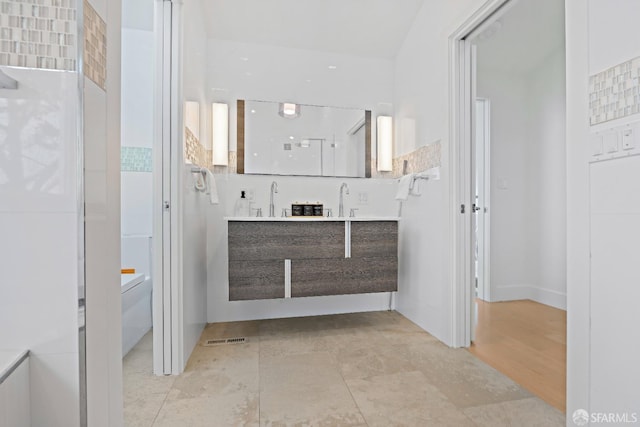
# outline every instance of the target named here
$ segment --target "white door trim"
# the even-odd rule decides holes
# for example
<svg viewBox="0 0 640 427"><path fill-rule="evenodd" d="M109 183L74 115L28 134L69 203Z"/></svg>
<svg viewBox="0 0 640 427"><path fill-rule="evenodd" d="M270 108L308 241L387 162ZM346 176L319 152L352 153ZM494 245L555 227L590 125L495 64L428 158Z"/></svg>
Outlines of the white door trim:
<svg viewBox="0 0 640 427"><path fill-rule="evenodd" d="M489 0L449 37L450 61L450 127L449 131L450 139L449 150L450 166L450 241L452 242L450 256L450 270L452 301L452 342L454 347L467 347L471 344L472 314L473 264L470 260L472 255L472 223L471 219L472 193L471 189L472 155L472 109L475 105L475 97L472 98L472 88L471 49L466 39L476 31L480 31L501 13L504 13L505 5L515 0Z"/></svg>
<svg viewBox="0 0 640 427"><path fill-rule="evenodd" d="M170 259L170 232L169 228L171 212L168 208L170 200L169 181L170 177L169 146L170 122L164 118L169 117L170 93L170 51L171 25L171 4L160 0L155 2L155 22L156 36L155 45L156 59L155 104L154 114L153 179L153 308L153 371L155 375L166 375L171 373L171 363L170 307L169 295L171 267L170 262L164 262Z"/></svg>
<svg viewBox="0 0 640 427"><path fill-rule="evenodd" d="M482 173L482 180L478 183L479 201L478 199L480 209L477 214L482 220L481 226L483 230L481 234L482 239L477 243L483 247L478 249L480 253L480 261L482 265L479 269L481 277L479 278L482 282L480 298L485 301L491 301L490 276L490 181L491 177L490 172L490 127L491 103L489 99L483 98L476 98L476 102L483 103L483 129L482 160L475 163L480 165L480 173Z"/></svg>
<svg viewBox="0 0 640 427"><path fill-rule="evenodd" d="M165 0L165 3L171 3L171 22L172 26L171 37L171 96L170 115L171 137L170 141L171 149L171 267L171 332L172 336L171 351L171 374L176 375L182 373L185 366L183 352L184 343L183 329L183 243L182 234L183 212L182 172L183 168L183 133L182 58L182 1Z"/></svg>
<svg viewBox="0 0 640 427"><path fill-rule="evenodd" d="M156 63L157 77L155 87L155 132L153 179L153 233L154 237L153 242L153 370L156 375L178 374L182 372L182 273L181 220L180 163L182 159L179 119L181 112L181 89L180 85L181 73L179 57L180 35L180 6L176 2L156 0Z"/></svg>

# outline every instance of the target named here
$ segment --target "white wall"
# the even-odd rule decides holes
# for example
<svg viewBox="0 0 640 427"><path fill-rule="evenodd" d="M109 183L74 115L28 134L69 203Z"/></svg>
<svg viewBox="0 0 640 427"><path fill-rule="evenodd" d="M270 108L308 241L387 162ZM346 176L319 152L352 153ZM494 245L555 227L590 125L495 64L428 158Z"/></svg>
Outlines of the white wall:
<svg viewBox="0 0 640 427"><path fill-rule="evenodd" d="M573 423L571 416L576 409L589 409L589 372L590 344L589 339L590 309L589 305L590 295L589 210L589 191L588 144L589 130L588 61L588 4L582 0L566 0L566 33L567 135L567 402L567 423Z"/></svg>
<svg viewBox="0 0 640 427"><path fill-rule="evenodd" d="M207 215L209 224L207 240L208 244L208 322L217 322L316 315L389 309L390 293L298 298L284 300L228 301L228 262L227 223L222 219L226 216L233 216L234 205L240 194L241 189L249 190L255 196L251 207L262 207L263 216L267 216L271 181L277 181L279 191L274 196L275 211L277 218L281 216L282 208L291 208L291 203L298 201L322 201L326 207L332 208L333 216L337 218L338 212L339 188L342 182L347 182L351 194L344 196L345 215L349 214L349 208L358 208L356 216L396 216L398 211L397 203L392 202L397 187L395 180L378 179L291 177L280 176L236 175L217 175L216 180L221 204L211 206ZM366 194L367 205L359 204L359 196L362 192Z"/></svg>
<svg viewBox="0 0 640 427"><path fill-rule="evenodd" d="M30 370L32 420L33 426L54 425L80 426L79 388L78 305L79 265L82 261L79 245L79 196L76 185L79 179L77 165L78 73L0 67L19 82L18 90L0 90L0 214L0 270L3 276L0 291L0 344L3 349L26 349L31 351Z"/></svg>
<svg viewBox="0 0 640 427"><path fill-rule="evenodd" d="M121 92L120 82L121 68L121 2L117 0L93 0L90 4L106 24L106 42L107 46L105 91L85 76L84 81L84 136L85 258L86 298L87 397L88 425L97 426L123 425L122 381L121 290L119 285L121 262L120 256L121 236L120 186Z"/></svg>
<svg viewBox="0 0 640 427"><path fill-rule="evenodd" d="M279 101L288 101L305 104L355 108L372 110L375 136L375 117L379 114L390 114L392 109L393 62L389 60L366 58L340 54L209 39L208 87L215 89L209 94L210 101L230 103L230 150L236 150L236 99ZM389 294L359 295L305 298L287 300L228 302L227 244L226 240L227 224L222 218L227 215L233 215L233 208L241 189L254 189L255 206L262 208L263 215L268 215L269 186L274 179L278 182L279 192L276 196L276 215L280 216L283 207L290 208L291 203L297 201L319 201L332 208L335 217L338 213L339 186L343 181L348 183L352 194L345 199L346 214L351 206L359 208L357 215L397 215L397 205L393 200L396 184L391 180L347 179L243 175L235 176L218 175L218 188L221 198L221 206L213 207L208 217L208 322L324 314L389 309ZM355 205L359 192L367 193L369 201L367 205ZM337 69L329 70L328 65L335 65Z"/></svg>
<svg viewBox="0 0 640 427"><path fill-rule="evenodd" d="M491 188L489 205L491 222L490 249L490 271L491 301L498 301L525 298L529 289L536 285L536 271L538 265L537 242L535 238L539 232L539 224L532 222L529 214L530 184L528 175L531 159L529 155L527 126L528 110L528 96L524 76L511 73L500 73L494 70L486 71L482 66L483 50L482 45L478 50L478 59L477 92L479 97L490 99L491 129L490 151L491 175L490 184Z"/></svg>
<svg viewBox="0 0 640 427"><path fill-rule="evenodd" d="M192 351L195 346L206 323L207 278L206 251L207 247L206 238L206 199L204 195L195 191L193 181L194 176L191 172L191 165L179 160L180 187L181 231L180 243L182 280L181 313L183 323L182 340L182 368L185 366ZM212 111L205 100L208 87L206 80L206 47L205 26L198 2L186 2L182 8L183 30L183 59L182 76L184 100L200 102L200 134L202 143L207 129L207 115Z"/></svg>
<svg viewBox="0 0 640 427"><path fill-rule="evenodd" d="M128 28L122 28L122 133L121 145L129 147L142 147L151 149L153 145L154 83L153 75L155 71L154 44L153 27L147 30ZM121 235L152 235L152 172L141 172L123 171L121 175ZM127 17L128 10L123 10L123 20L126 16L129 25L139 24L136 20L153 18L153 3L145 5L144 12L138 10L139 17Z"/></svg>
<svg viewBox="0 0 640 427"><path fill-rule="evenodd" d="M601 343L591 341L590 325L592 320L590 274L590 204L589 143L589 109L588 76L624 61L640 55L640 41L633 35L633 26L629 25L640 13L640 4L631 0L616 0L612 1L594 0L587 2L579 0L567 0L566 18L567 22L567 199L567 251L568 325L567 342L568 346L567 363L567 423L572 423L571 416L574 411L580 408L601 410L602 401L594 401L590 395L592 349ZM615 317L607 318L598 328L605 331L629 327L615 323ZM613 397L620 393L638 393L618 386L605 389ZM616 279L615 271L611 271L611 278ZM628 311L623 306L615 310ZM637 341L633 352L638 352ZM618 408L606 408L607 412ZM637 181L638 173L637 168L635 174ZM625 396L633 398L635 394Z"/></svg>
<svg viewBox="0 0 640 427"><path fill-rule="evenodd" d="M591 165L590 185L591 189L591 325L590 397L591 411L625 413L635 413L636 421L640 421L638 410L640 367L637 362L640 358L640 345L636 339L629 337L628 326L640 324L640 313L637 309L637 302L640 298L640 287L636 286L640 279L640 272L636 266L639 254L638 243L640 235L640 156L635 156L609 161L598 162Z"/></svg>
<svg viewBox="0 0 640 427"><path fill-rule="evenodd" d="M155 44L153 28L146 30L131 28L122 28L122 126L121 133L123 146L142 147L152 148L153 144L154 82L153 76L155 69L154 54ZM153 4L145 10L152 18L154 13Z"/></svg>
<svg viewBox="0 0 640 427"><path fill-rule="evenodd" d="M481 45L478 49L478 95L491 101L491 197L489 208L491 213L490 270L491 301L530 299L562 309L566 309L566 224L565 105L565 84L564 49L558 50L530 69L518 74L497 71L483 61L483 53L492 47Z"/></svg>
<svg viewBox="0 0 640 427"><path fill-rule="evenodd" d="M589 138L589 109L588 76L626 60L640 55L640 46L628 23L640 14L638 2L626 0L605 1L593 0L586 2L578 0L567 0L566 18L567 22L567 165L568 169L567 202L567 218L568 234L567 248L568 326L567 341L568 345L567 364L567 423L571 422L571 414L578 408L590 409L590 363L593 345L590 334L591 313L590 260L590 202L589 145L585 143ZM612 322L603 329L621 327ZM609 390L614 394L622 389ZM591 402L597 407L600 402Z"/></svg>
<svg viewBox="0 0 640 427"><path fill-rule="evenodd" d="M450 239L450 211L449 150L449 36L485 2L480 0L465 0L456 2L442 1L425 3L416 18L395 60L394 73L394 108L396 156L410 152L420 147L439 140L442 144L442 179L425 186L425 191L422 197L412 199L403 209L403 218L400 230L400 241L404 243L400 254L401 272L397 302L397 310L426 330L448 344L453 344L452 316L452 288L450 270L452 243Z"/></svg>
<svg viewBox="0 0 640 427"><path fill-rule="evenodd" d="M564 47L554 53L526 76L528 120L526 124L528 166L527 171L527 180L529 184L529 199L527 205L529 224L535 224L537 231L534 240L532 259L536 261L534 268L536 280L530 298L536 301L566 310L566 103L565 64L566 54Z"/></svg>
<svg viewBox="0 0 640 427"><path fill-rule="evenodd" d="M194 189L194 176L190 171L190 164L183 171L182 202L182 245L183 249L182 270L182 282L183 290L182 303L183 335L183 364L186 364L191 353L198 341L201 333L206 323L207 301L207 214L208 197Z"/></svg>
<svg viewBox="0 0 640 427"><path fill-rule="evenodd" d="M212 90L207 94L210 102L227 102L230 106L230 121L229 146L231 151L236 151L236 99L282 102L286 101L303 104L352 108L372 110L373 123L372 135L375 135L375 117L379 114L392 114L393 64L391 60L369 58L324 52L210 39L208 43L208 87ZM330 70L328 65L335 65L338 69Z"/></svg>

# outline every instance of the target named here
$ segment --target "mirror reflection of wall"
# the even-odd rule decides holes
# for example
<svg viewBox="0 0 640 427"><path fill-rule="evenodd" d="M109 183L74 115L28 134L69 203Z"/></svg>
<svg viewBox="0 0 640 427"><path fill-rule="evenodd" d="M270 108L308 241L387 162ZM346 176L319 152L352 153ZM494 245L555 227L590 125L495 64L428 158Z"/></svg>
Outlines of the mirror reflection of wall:
<svg viewBox="0 0 640 427"><path fill-rule="evenodd" d="M299 105L288 114L289 109L283 103L260 101L245 101L244 116L245 129L244 134L244 172L250 174L298 175L353 177L366 177L366 145L365 110L321 106Z"/></svg>

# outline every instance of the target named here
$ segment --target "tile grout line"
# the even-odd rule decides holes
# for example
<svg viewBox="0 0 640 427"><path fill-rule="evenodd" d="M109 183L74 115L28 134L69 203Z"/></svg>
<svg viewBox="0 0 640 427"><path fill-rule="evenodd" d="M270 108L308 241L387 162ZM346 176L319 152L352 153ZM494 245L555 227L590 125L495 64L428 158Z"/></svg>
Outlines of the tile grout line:
<svg viewBox="0 0 640 427"><path fill-rule="evenodd" d="M342 371L338 365L338 371L354 403L358 409L358 411L361 415L362 419L364 420L365 424L367 427L369 426L368 422L363 413L350 388L348 384L343 375Z"/></svg>
<svg viewBox="0 0 640 427"><path fill-rule="evenodd" d="M156 424L157 419L161 411L167 400L168 396L170 392L173 387L173 383L172 385L166 393L162 402L162 403L158 409L152 421L151 426L152 427Z"/></svg>

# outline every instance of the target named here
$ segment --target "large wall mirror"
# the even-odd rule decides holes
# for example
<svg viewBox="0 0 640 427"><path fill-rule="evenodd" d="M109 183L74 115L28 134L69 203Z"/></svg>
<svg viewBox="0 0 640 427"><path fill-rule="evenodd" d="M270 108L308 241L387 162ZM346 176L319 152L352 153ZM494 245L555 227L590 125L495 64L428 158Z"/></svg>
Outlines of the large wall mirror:
<svg viewBox="0 0 640 427"><path fill-rule="evenodd" d="M237 111L237 136L238 173L251 174L321 176L336 177L371 177L371 112L365 110L275 102L238 100Z"/></svg>

